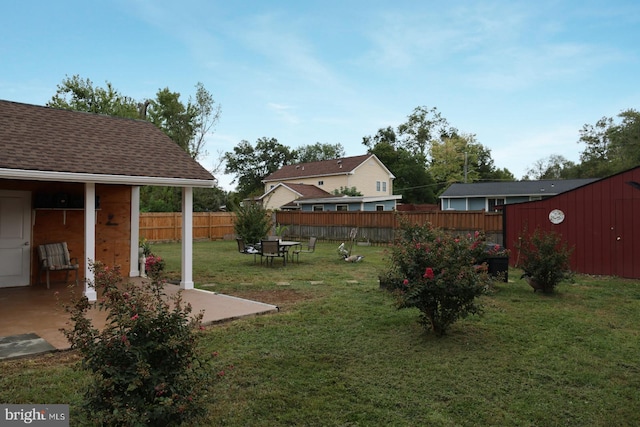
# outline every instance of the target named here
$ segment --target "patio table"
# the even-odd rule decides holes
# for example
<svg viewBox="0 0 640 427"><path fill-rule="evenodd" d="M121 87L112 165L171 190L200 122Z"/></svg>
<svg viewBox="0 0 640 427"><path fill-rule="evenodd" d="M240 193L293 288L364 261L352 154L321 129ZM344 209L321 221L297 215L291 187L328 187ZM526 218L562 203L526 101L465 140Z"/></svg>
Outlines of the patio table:
<svg viewBox="0 0 640 427"><path fill-rule="evenodd" d="M286 252L285 256L288 258L290 256L290 252L289 250L293 247L301 247L301 242L296 241L292 241L280 240L279 243L280 246L283 247L284 252Z"/></svg>

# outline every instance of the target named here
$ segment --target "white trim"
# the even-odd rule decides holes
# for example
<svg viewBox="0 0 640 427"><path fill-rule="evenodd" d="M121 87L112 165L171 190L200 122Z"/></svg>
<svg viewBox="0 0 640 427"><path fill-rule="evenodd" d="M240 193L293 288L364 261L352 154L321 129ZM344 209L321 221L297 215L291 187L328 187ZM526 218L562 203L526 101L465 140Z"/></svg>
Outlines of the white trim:
<svg viewBox="0 0 640 427"><path fill-rule="evenodd" d="M193 289L194 285L192 272L193 264L193 206L193 189L189 187L184 187L182 193L182 260L181 264L182 270L182 279L180 285L181 289Z"/></svg>
<svg viewBox="0 0 640 427"><path fill-rule="evenodd" d="M85 237L85 255L84 259L85 269L85 288L84 293L89 301L97 301L97 292L95 288L94 272L90 267L90 263L95 261L95 249L96 245L95 232L96 215L95 204L96 196L95 183L85 183L85 223L84 227Z"/></svg>
<svg viewBox="0 0 640 427"><path fill-rule="evenodd" d="M140 276L140 256L138 251L139 245L139 240L140 232L139 234L140 212L140 186L131 186L131 201L130 205L131 215L131 223L130 227L131 231L130 244L130 270L129 277L136 277Z"/></svg>
<svg viewBox="0 0 640 427"><path fill-rule="evenodd" d="M0 168L0 178L13 179L69 182L79 182L99 184L151 185L158 186L189 187L198 187L209 188L215 186L215 179L207 180L180 178L137 176L101 174L59 172L32 170Z"/></svg>

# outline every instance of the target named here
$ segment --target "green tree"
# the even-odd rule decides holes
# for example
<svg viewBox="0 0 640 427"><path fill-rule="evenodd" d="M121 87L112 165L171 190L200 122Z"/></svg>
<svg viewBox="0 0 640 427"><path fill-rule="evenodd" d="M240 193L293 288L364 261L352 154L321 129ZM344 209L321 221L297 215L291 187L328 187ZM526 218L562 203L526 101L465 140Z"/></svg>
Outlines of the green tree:
<svg viewBox="0 0 640 427"><path fill-rule="evenodd" d="M436 198L434 194L435 183L431 175L426 169L421 156L417 156L403 148L395 148L392 144L383 141L379 138L379 142L368 151L375 155L396 177L393 188L393 193L402 195L404 203L436 203Z"/></svg>
<svg viewBox="0 0 640 427"><path fill-rule="evenodd" d="M457 128L452 127L448 122L435 107L431 108L424 106L419 106L409 115L406 122L399 125L397 129L400 136L403 147L408 150L426 156L433 142L438 141L455 136L458 132Z"/></svg>
<svg viewBox="0 0 640 427"><path fill-rule="evenodd" d="M139 106L135 100L121 94L113 87L111 83L106 82L106 88L94 87L90 79L82 79L78 74L71 77L66 76L61 83L57 85L57 89L56 93L46 105L50 107L75 111L79 111L128 118L140 118Z"/></svg>
<svg viewBox="0 0 640 427"><path fill-rule="evenodd" d="M296 149L295 153L296 157L295 161L298 163L307 163L319 161L330 160L345 157L344 147L340 144L325 144L318 142L317 143L300 147Z"/></svg>
<svg viewBox="0 0 640 427"><path fill-rule="evenodd" d="M265 177L281 168L283 165L291 163L295 158L295 152L288 147L281 144L274 138L261 137L256 142L255 147L247 141L243 140L230 152L225 153L224 157L226 164L225 173L235 175L234 183L237 180L237 189L241 197L245 197L253 195L259 195L263 193L264 188L262 181Z"/></svg>
<svg viewBox="0 0 640 427"><path fill-rule="evenodd" d="M604 177L630 168L640 164L640 113L632 108L622 112L617 116L622 120L618 123L612 118L604 117L597 121L595 125L585 124L580 132L580 141L587 146L581 154L581 162L580 169L582 177Z"/></svg>
<svg viewBox="0 0 640 427"><path fill-rule="evenodd" d="M180 94L176 92L172 92L167 88L158 91L155 99L150 102L147 112L147 119L155 125L167 135L183 149L193 157L194 153L190 152L190 142L194 139L196 132L195 122L197 114L196 108L190 103L186 105L179 100Z"/></svg>
<svg viewBox="0 0 640 427"><path fill-rule="evenodd" d="M332 193L333 194L339 196L345 195L346 196L362 196L363 194L359 191L358 191L356 187L344 187L342 186L338 189L334 189Z"/></svg>
<svg viewBox="0 0 640 427"><path fill-rule="evenodd" d="M576 167L575 163L568 160L562 155L554 154L538 160L527 170L523 179L528 180L557 179L567 179L572 178L571 171L573 171Z"/></svg>
<svg viewBox="0 0 640 427"><path fill-rule="evenodd" d="M264 208L261 203L254 203L248 202L234 208L236 214L236 218L234 222L234 229L235 233L239 238L243 239L246 244L255 244L259 242L268 235L272 225L271 216Z"/></svg>

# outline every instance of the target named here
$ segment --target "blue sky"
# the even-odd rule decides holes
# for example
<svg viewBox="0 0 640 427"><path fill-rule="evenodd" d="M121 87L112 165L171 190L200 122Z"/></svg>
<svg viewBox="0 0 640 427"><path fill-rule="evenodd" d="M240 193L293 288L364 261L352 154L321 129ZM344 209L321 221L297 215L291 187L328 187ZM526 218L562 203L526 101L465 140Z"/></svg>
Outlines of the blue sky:
<svg viewBox="0 0 640 427"><path fill-rule="evenodd" d="M211 170L218 152L230 151L241 139L254 143L260 137L272 137L293 148L318 142L343 145L348 156L366 153L361 138L375 134L379 128L399 125L417 106L435 107L459 131L476 135L477 141L490 149L496 166L509 169L518 179L538 160L556 153L576 162L583 147L578 142L580 129L604 116L614 116L628 108L640 109L640 3L635 0L446 1L280 1L154 0L50 1L23 0L3 3L0 20L0 99L43 105L50 100L64 76L79 75L102 87L109 81L123 94L137 99L152 98L161 87L181 93L184 100L195 93L195 83L202 82L222 108L222 117L206 148L210 154L200 162ZM217 175L223 188L232 190L231 177Z"/></svg>

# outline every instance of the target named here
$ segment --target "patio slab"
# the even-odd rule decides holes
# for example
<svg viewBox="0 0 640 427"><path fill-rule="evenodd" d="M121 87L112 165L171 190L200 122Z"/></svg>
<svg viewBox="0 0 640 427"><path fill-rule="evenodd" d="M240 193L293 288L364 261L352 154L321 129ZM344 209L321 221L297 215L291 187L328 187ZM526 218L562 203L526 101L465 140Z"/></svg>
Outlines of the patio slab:
<svg viewBox="0 0 640 427"><path fill-rule="evenodd" d="M8 343L16 337L32 334L56 350L68 350L70 346L60 329L68 326L69 315L63 310L63 302L70 301L73 292L82 293L83 287L51 283L51 289L41 286L32 286L0 289L0 339L12 337ZM204 311L203 324L208 325L240 318L247 316L279 312L277 306L198 289L183 291L183 301L192 305L194 314ZM95 327L100 328L105 325L106 313L93 307L88 314ZM29 339L24 338L21 344L6 344L25 348L28 355L50 350L52 348L29 345ZM178 285L167 284L164 290L167 295L176 294L180 289ZM139 278L128 279L142 285L143 281ZM4 358L0 353L0 359Z"/></svg>

